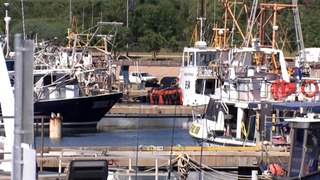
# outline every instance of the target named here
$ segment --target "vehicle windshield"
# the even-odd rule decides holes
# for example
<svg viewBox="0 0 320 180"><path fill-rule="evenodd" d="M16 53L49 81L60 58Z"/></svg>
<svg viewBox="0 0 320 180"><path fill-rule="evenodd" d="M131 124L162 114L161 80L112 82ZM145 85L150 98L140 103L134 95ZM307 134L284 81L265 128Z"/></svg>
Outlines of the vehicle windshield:
<svg viewBox="0 0 320 180"><path fill-rule="evenodd" d="M141 76L145 77L148 76L152 76L148 73L141 73Z"/></svg>

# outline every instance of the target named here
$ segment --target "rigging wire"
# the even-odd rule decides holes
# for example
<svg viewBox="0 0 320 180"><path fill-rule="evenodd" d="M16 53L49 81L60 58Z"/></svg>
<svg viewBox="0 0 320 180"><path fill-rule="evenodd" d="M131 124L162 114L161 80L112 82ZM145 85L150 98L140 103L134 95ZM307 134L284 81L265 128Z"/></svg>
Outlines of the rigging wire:
<svg viewBox="0 0 320 180"><path fill-rule="evenodd" d="M177 105L173 106L175 107L174 110L174 117L173 121L172 134L171 144L170 151L170 157L169 164L168 175L167 180L170 180L171 178L172 164L173 154L173 150L174 136L175 132L176 116L176 111Z"/></svg>
<svg viewBox="0 0 320 180"><path fill-rule="evenodd" d="M232 21L232 29L231 42L231 46L233 49L234 45L234 35L235 27L235 23L236 22ZM233 13L235 16L237 4L237 0L235 0L235 5L234 6Z"/></svg>

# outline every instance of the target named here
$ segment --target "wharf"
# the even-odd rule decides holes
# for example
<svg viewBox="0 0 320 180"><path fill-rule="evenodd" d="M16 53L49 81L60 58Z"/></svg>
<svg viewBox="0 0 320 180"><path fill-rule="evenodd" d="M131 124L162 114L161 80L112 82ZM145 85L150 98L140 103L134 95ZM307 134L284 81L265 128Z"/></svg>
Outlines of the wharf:
<svg viewBox="0 0 320 180"><path fill-rule="evenodd" d="M137 147L133 146L115 147L106 146L86 147L46 147L37 149L37 164L39 169L38 174L40 179L67 179L68 167L70 162L74 160L108 160L108 169L121 176L134 176L136 167L139 169L138 176L167 176L166 170L171 169L190 167L191 172L195 168L200 168L204 171L230 170L238 172L256 170L267 162L277 162L286 165L289 161L290 153L287 147L275 147L267 145L251 147L205 146L204 147L198 146L141 146ZM1 174L0 179L10 179L10 174ZM50 172L44 171L50 168Z"/></svg>
<svg viewBox="0 0 320 180"><path fill-rule="evenodd" d="M172 167L177 167L178 165L179 158L184 157L189 161L196 164L202 162L197 166L219 169L238 169L242 168L257 169L261 164L261 162L280 162L285 164L288 163L290 153L288 151L288 147L275 147L267 145L251 147L203 146L205 147L197 146L147 146L131 147L105 147L101 146L95 147L46 147L42 149L37 149L38 154L37 161L40 168L59 168L61 173L64 167L72 160L108 160L109 165L109 169L116 168L125 168L132 169L136 165L140 168L150 168L167 169L172 163Z"/></svg>
<svg viewBox="0 0 320 180"><path fill-rule="evenodd" d="M192 112L192 108L202 108L200 107L196 107L177 105L154 105L146 104L126 103L119 103L114 105L107 115L178 115L191 116Z"/></svg>

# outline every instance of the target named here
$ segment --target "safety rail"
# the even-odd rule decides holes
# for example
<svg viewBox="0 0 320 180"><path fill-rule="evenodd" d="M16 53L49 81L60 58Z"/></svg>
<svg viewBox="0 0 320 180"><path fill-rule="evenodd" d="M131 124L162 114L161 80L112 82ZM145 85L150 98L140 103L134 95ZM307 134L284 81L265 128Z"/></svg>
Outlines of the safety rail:
<svg viewBox="0 0 320 180"><path fill-rule="evenodd" d="M280 80L270 81L255 79L249 79L243 79L226 84L221 87L220 98L226 102L234 103L247 102L272 101L318 101L320 96L319 91L319 82L313 79L305 79L295 82L290 83Z"/></svg>
<svg viewBox="0 0 320 180"><path fill-rule="evenodd" d="M205 66L199 66L198 69L197 76L200 77L217 77L217 71L215 67Z"/></svg>
<svg viewBox="0 0 320 180"><path fill-rule="evenodd" d="M129 153L121 153L122 155L115 153L107 151L101 151L91 150L80 148L82 149L63 149L56 153L49 153L47 157L38 158L38 161L43 162L41 161L46 161L54 156L54 157L59 156L56 158L58 161L58 171L55 177L59 178L64 177L68 177L69 171L69 166L72 161L82 160L86 161L86 160L90 161L95 160L107 160L109 165L117 166L116 167L108 168L109 170L108 174L115 176L129 177L130 180L132 175L132 177L137 177L154 176L156 180L160 177L167 177L169 172L161 172L160 169L167 169L171 162L176 162L176 158L171 161L168 161L168 157L171 155L154 157L152 156L143 156L140 158L154 159L154 167L150 168L149 170L143 171L137 173L134 168L135 167L134 163L136 158L135 154ZM127 169L120 168L117 163L120 159L123 161L127 161ZM167 163L159 164L161 162L165 162Z"/></svg>

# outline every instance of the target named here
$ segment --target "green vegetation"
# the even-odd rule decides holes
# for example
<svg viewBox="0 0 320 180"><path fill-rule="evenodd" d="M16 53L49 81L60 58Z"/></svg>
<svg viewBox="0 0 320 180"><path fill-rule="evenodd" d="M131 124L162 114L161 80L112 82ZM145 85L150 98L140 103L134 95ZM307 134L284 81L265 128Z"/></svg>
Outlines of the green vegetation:
<svg viewBox="0 0 320 180"><path fill-rule="evenodd" d="M87 29L93 26L99 21L111 21L124 22L117 36L115 54L126 50L126 45L129 44L129 51L145 51L152 52L155 58L158 53L163 50L171 52L181 51L183 47L188 45L191 40L194 27L197 22L197 18L199 13L199 0L135 0L134 9L130 10L129 15L129 29L126 25L127 0L71 0L72 4L72 15L77 18L77 28L79 32ZM28 38L33 38L37 37L38 40L44 40L57 37L61 45L66 44L67 29L71 27L70 18L70 0L24 0L24 13L26 34ZM306 47L314 47L319 46L320 40L320 29L318 17L320 13L320 0L300 0L299 5L304 41ZM219 27L223 27L224 23L224 8L222 4L219 0L207 0L205 5L206 9L205 17L206 17L204 32L205 39L210 43L212 39L214 23ZM282 38L289 40L286 46L289 52L295 51L295 31L293 21L292 13L290 9L279 12L278 17L282 24L280 24L286 37ZM10 3L10 8L9 15L12 19L10 26L11 34L22 33L22 13L20 0L6 0L1 3L7 2ZM245 16L241 16L239 20L241 28L246 27ZM236 43L241 40L240 35L236 33L234 37ZM278 3L291 3L291 0L277 0ZM249 6L253 0L244 0ZM5 17L4 11L0 11L0 17ZM0 24L4 32L4 24L3 20ZM229 20L228 28L231 29L232 25ZM269 0L268 3L275 2ZM107 26L104 30L108 30Z"/></svg>

